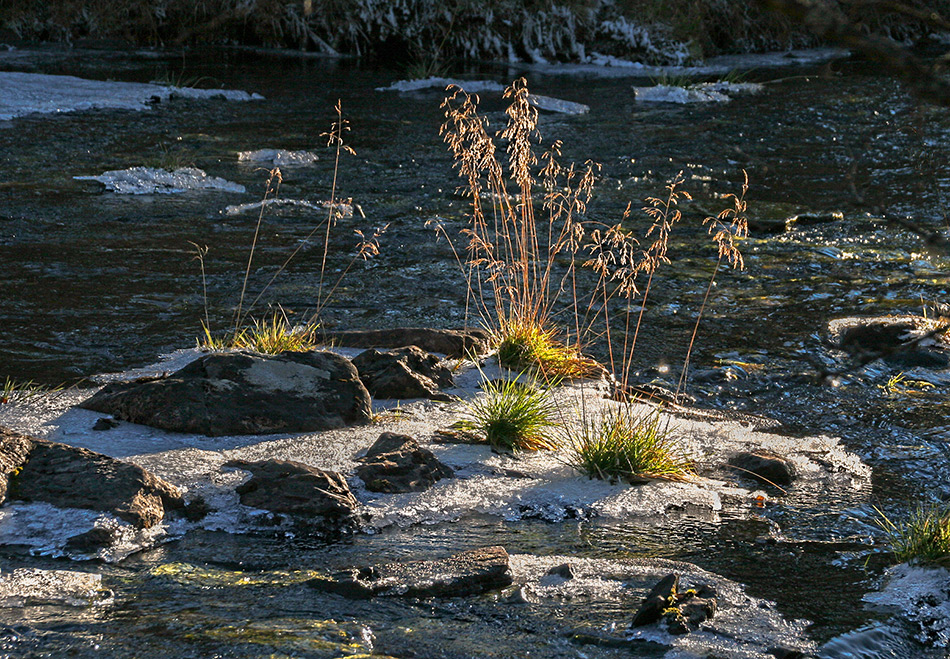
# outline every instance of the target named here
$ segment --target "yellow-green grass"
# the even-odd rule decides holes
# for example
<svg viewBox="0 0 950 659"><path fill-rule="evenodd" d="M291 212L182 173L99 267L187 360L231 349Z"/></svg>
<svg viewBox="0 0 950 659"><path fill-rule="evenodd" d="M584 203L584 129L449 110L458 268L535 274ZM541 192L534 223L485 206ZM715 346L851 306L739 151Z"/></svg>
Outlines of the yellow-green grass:
<svg viewBox="0 0 950 659"><path fill-rule="evenodd" d="M530 369L546 380L557 379L573 379L597 376L603 371L603 367L593 360L583 355L577 347L566 345L556 339L556 331L530 324L507 325L504 330L495 337L499 365L520 371Z"/></svg>
<svg viewBox="0 0 950 659"><path fill-rule="evenodd" d="M198 340L198 347L203 350L214 351L233 349L246 349L265 354L278 354L284 352L296 352L314 350L317 346L317 328L311 325L301 326L292 326L282 314L275 314L268 320L254 320L251 326L220 336L213 334L206 325L202 323L203 334Z"/></svg>

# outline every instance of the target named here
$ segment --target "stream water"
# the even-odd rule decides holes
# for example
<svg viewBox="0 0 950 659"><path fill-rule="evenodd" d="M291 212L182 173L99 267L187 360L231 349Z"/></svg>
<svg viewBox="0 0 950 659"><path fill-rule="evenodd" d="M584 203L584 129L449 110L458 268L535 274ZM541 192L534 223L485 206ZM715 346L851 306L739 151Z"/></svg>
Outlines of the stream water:
<svg viewBox="0 0 950 659"><path fill-rule="evenodd" d="M861 596L879 586L887 560L872 505L899 517L919 502L950 498L946 389L950 373L917 369L905 376L934 386L881 388L901 371L874 363L819 385L808 374L845 365L824 342L827 321L841 316L915 312L948 294L948 257L926 253L916 235L880 220L882 210L934 227L946 224L950 115L918 106L897 83L864 64L839 60L808 67L752 70L747 79L767 82L764 92L720 104L637 104L631 88L649 80L487 66L468 75L506 82L524 72L532 92L590 105L585 115L542 114L544 141L563 140L565 160L595 160L604 166L588 214L607 222L656 193L680 170L695 198L671 247L672 262L651 291L638 357L642 377L676 378L716 256L699 222L749 175L749 216L758 222L743 245L746 270L719 273L691 364L703 376L688 387L700 404L776 417L790 432L834 434L873 468L873 489L850 500L805 499L753 515L726 510L715 522L684 516L619 525L592 520L507 522L476 517L452 524L389 530L328 547L297 540L198 531L115 565L76 565L0 547L0 568L30 566L98 570L116 596L111 606L88 609L45 607L0 610L0 648L10 656L283 656L334 657L373 652L400 657L629 656L630 650L575 647L556 639L563 614L555 607L518 607L492 601L426 605L354 604L342 611L338 600L300 588L301 571L418 557L499 543L512 553L603 558L662 557L688 561L745 585L751 595L774 601L786 618L812 621L808 634L819 644L861 628L869 632L832 641L827 657L944 657L912 642L909 631L876 623L890 616L864 608ZM260 165L238 161L236 152L270 148L315 151L320 159L310 166L284 168L280 196L317 203L330 198L334 162L325 138L338 98L351 129L346 138L357 154L341 161L337 192L363 210L339 221L329 265L330 280L349 266L358 230L387 226L376 259L355 262L322 315L326 324L343 328L463 324L466 288L448 248L426 224L430 219L461 227L466 202L454 193L458 180L438 131L440 91L378 92L401 72L330 60L224 50L183 55L46 51L0 60L0 68L143 82L165 77L263 94L265 101L172 100L143 111L101 110L24 117L0 123L0 318L4 330L0 376L53 384L148 364L161 353L193 344L206 308L194 244L206 245L207 303L211 327L224 328L236 304L258 213L226 212L226 207L261 201L267 173ZM246 187L246 192L203 191L174 195L118 195L76 178L135 165L192 166ZM248 288L256 294L321 217L311 207L287 205L266 210ZM314 304L323 245L312 239L263 298L302 318ZM826 216L843 215L772 232L755 227L805 213ZM584 612L594 627L618 619L612 605L593 602ZM482 106L495 126L502 120L500 94L485 93ZM641 656L663 656L659 645Z"/></svg>

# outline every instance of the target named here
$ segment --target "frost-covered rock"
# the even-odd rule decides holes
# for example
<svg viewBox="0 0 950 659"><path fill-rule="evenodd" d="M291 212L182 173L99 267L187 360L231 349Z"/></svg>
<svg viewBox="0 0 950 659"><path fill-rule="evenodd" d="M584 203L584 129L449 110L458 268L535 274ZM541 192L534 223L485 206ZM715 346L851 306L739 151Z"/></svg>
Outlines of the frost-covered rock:
<svg viewBox="0 0 950 659"><path fill-rule="evenodd" d="M712 90L706 90L665 85L657 85L649 87L634 87L635 99L639 102L658 102L682 104L704 102L727 102L731 99L724 93Z"/></svg>
<svg viewBox="0 0 950 659"><path fill-rule="evenodd" d="M280 149L261 149L259 150L238 152L238 161L284 167L306 166L312 164L318 160L317 154L309 151L291 151Z"/></svg>
<svg viewBox="0 0 950 659"><path fill-rule="evenodd" d="M401 80L394 82L389 87L379 87L376 91L390 91L407 92L432 89L443 91L450 85L458 87L469 93L492 92L504 91L505 86L495 81L485 80L464 80L440 77L430 77L430 78L411 80Z"/></svg>
<svg viewBox="0 0 950 659"><path fill-rule="evenodd" d="M693 84L685 87L666 85L658 85L650 87L634 87L635 97L638 102L660 102L684 104L689 103L718 102L726 102L731 101L731 95L757 93L764 87L757 83L735 83L721 81L717 82Z"/></svg>
<svg viewBox="0 0 950 659"><path fill-rule="evenodd" d="M777 647L802 653L788 656L805 656L815 648L805 635L806 621L784 619L771 602L749 596L740 584L687 563L658 559L609 560L556 556L539 557L513 554L510 558L512 576L524 601L543 606L557 606L564 614L565 624L569 624L571 607L588 602L616 602L615 609L628 612L624 619L616 619L611 631L581 627L567 628L564 632L576 646L594 645L630 648L635 656L637 648L647 648L647 642L670 647L665 657L680 659L707 657L719 657L733 659L774 659ZM687 635L673 634L662 624L655 623L631 628L633 613L657 582L671 573L677 574L682 590L703 587L716 592L716 618ZM568 562L571 570L567 577L558 576L554 569Z"/></svg>
<svg viewBox="0 0 950 659"><path fill-rule="evenodd" d="M316 431L368 423L370 419L370 396L359 379L356 368L345 358L330 352L287 352L269 356L247 351L206 354L168 376L108 385L83 403L84 408L113 415L120 419L178 432L199 433L210 436Z"/></svg>
<svg viewBox="0 0 950 659"><path fill-rule="evenodd" d="M237 101L262 100L263 96L236 90L196 89L154 84L90 80L76 77L17 72L0 72L0 120L7 120L35 113L46 114L98 109L146 110L155 103L175 98L202 99L221 99Z"/></svg>
<svg viewBox="0 0 950 659"><path fill-rule="evenodd" d="M109 170L98 176L74 176L75 180L97 181L103 184L107 190L122 194L140 195L145 194L173 194L193 190L217 190L238 193L245 193L245 186L217 177L209 176L202 170L190 167L177 169L173 171L146 167L133 167L125 170Z"/></svg>

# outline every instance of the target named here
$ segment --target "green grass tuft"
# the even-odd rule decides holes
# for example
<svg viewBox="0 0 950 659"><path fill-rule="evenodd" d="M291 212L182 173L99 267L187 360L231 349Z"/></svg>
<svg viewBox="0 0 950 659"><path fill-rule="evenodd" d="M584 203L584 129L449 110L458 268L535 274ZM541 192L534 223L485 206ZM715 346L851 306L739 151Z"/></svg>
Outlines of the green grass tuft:
<svg viewBox="0 0 950 659"><path fill-rule="evenodd" d="M693 472L692 461L682 453L673 440L668 426L663 421L659 409L639 416L627 407L584 418L580 426L568 430L568 445L572 455L568 460L571 466L592 478L607 480L623 479L633 481L645 479L687 480Z"/></svg>
<svg viewBox="0 0 950 659"><path fill-rule="evenodd" d="M471 433L490 444L495 449L511 451L524 451L546 449L553 450L559 447L551 431L557 424L554 419L557 409L544 390L532 384L525 384L515 380L486 381L483 395L467 402L466 418L454 424L453 428Z"/></svg>
<svg viewBox="0 0 950 659"><path fill-rule="evenodd" d="M899 562L913 561L938 564L950 568L950 508L946 505L920 506L907 520L900 523L893 522L881 511L876 509L879 516L877 524L888 534L892 552Z"/></svg>

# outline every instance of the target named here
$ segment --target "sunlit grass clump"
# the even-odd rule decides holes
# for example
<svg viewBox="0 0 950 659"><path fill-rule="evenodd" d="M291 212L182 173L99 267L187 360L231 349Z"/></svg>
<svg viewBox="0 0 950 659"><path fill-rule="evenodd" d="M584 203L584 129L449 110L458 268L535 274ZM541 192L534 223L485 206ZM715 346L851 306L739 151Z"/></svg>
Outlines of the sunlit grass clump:
<svg viewBox="0 0 950 659"><path fill-rule="evenodd" d="M557 409L544 390L532 384L527 384L514 380L487 381L484 386L484 394L466 403L466 418L454 424L453 428L470 433L499 450L510 451L532 451L544 449L553 450L559 446L552 432L556 425L555 416Z"/></svg>
<svg viewBox="0 0 950 659"><path fill-rule="evenodd" d="M568 442L570 453L569 464L577 470L591 477L610 481L622 479L634 482L644 479L687 480L693 472L692 462L679 448L672 437L670 429L663 420L659 409L641 415L634 413L632 409L624 407L618 410L606 411L598 415L585 415L580 425L569 431Z"/></svg>
<svg viewBox="0 0 950 659"><path fill-rule="evenodd" d="M595 361L583 355L578 348L562 344L556 338L556 332L536 325L526 323L506 326L496 338L498 360L500 365L520 371L531 369L546 379L572 379L596 376L603 368Z"/></svg>
<svg viewBox="0 0 950 659"><path fill-rule="evenodd" d="M895 523L879 511L878 525L888 534L892 553L899 562L913 561L942 565L950 568L950 507L934 505L927 507L920 507L903 522Z"/></svg>
<svg viewBox="0 0 950 659"><path fill-rule="evenodd" d="M198 339L198 348L208 351L218 351L232 349L246 349L265 354L275 354L314 350L317 346L317 328L311 325L294 326L281 314L275 314L268 320L254 320L251 326L225 335L215 336L204 323L203 325L203 336Z"/></svg>

